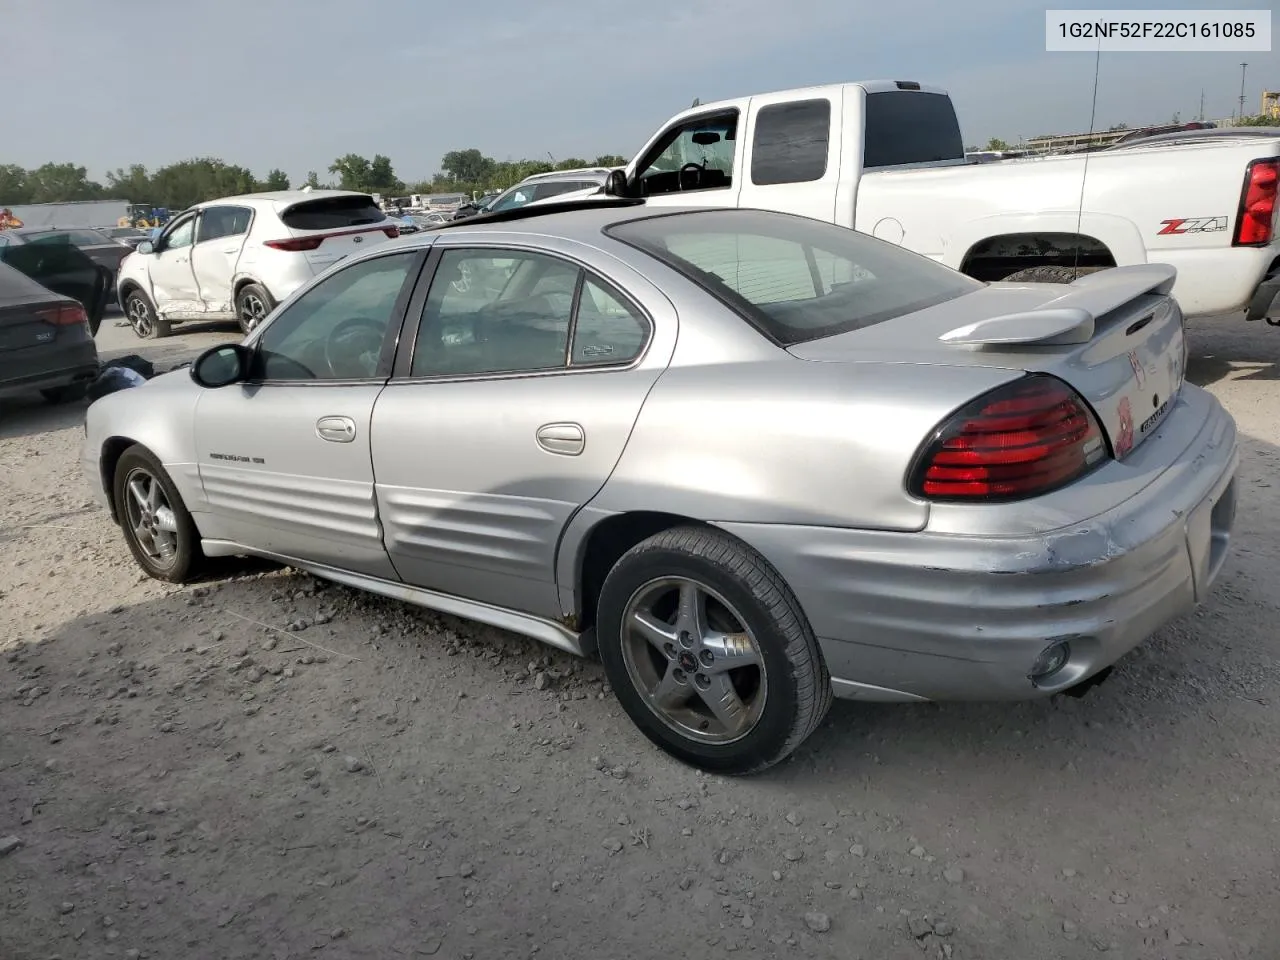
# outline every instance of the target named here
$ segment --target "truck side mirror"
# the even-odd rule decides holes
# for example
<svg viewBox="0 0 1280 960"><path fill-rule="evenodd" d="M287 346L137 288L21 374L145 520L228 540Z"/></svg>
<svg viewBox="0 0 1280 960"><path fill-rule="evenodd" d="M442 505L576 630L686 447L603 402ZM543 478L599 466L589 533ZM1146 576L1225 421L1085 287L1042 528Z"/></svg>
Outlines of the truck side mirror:
<svg viewBox="0 0 1280 960"><path fill-rule="evenodd" d="M629 196L629 186L627 181L625 172L620 170L613 170L607 176L603 186L603 191L605 195L617 197L625 197Z"/></svg>

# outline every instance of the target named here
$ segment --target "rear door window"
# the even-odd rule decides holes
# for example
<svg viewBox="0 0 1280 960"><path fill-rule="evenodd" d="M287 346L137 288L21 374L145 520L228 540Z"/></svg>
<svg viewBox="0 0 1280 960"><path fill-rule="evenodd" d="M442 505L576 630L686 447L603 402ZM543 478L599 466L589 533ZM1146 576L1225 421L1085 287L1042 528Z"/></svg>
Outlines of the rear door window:
<svg viewBox="0 0 1280 960"><path fill-rule="evenodd" d="M201 243L211 240L239 236L247 233L252 215L250 208L234 206L217 206L205 208L201 213L196 242Z"/></svg>
<svg viewBox="0 0 1280 960"><path fill-rule="evenodd" d="M285 226L293 230L307 231L334 230L378 223L387 219L385 214L369 196L355 196L330 197L296 203L284 210L280 216Z"/></svg>
<svg viewBox="0 0 1280 960"><path fill-rule="evenodd" d="M831 102L825 98L766 106L759 110L755 123L751 167L752 184L769 185L810 182L822 179L826 175L831 117Z"/></svg>

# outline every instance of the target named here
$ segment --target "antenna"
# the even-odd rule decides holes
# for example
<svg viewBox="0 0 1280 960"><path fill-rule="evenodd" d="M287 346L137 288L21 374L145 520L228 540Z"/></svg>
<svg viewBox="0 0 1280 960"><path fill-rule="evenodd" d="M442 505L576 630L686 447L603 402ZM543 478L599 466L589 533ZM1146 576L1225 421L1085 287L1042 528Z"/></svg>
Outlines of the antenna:
<svg viewBox="0 0 1280 960"><path fill-rule="evenodd" d="M1079 238L1081 233L1088 168L1092 150L1087 147L1084 153L1081 187L1077 216L1077 225L1076 230L1077 238L1074 261L1072 269L1073 279L1077 278L1081 251L1081 244ZM1095 72L1093 87L1090 124L1088 134L1089 141L1091 141L1095 129L1100 70L1101 46L1101 39L1099 39L1095 60Z"/></svg>
<svg viewBox="0 0 1280 960"><path fill-rule="evenodd" d="M1239 119L1243 120L1245 116L1245 88L1247 69L1248 63L1241 63L1242 70L1241 89L1239 100Z"/></svg>
<svg viewBox="0 0 1280 960"><path fill-rule="evenodd" d="M1202 87L1200 98L1200 107L1198 119L1202 122L1205 120L1205 92Z"/></svg>

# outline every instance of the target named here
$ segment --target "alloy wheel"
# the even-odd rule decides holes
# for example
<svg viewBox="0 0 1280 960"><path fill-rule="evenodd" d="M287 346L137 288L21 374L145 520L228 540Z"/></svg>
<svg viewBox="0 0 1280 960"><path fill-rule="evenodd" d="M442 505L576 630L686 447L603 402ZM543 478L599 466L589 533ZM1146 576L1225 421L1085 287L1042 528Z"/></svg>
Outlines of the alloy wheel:
<svg viewBox="0 0 1280 960"><path fill-rule="evenodd" d="M767 677L759 645L741 616L725 598L704 584L686 577L667 577L648 582L635 591L625 607L623 619L622 656L630 680L654 715L680 735L705 743L728 744L747 736L760 720L767 697Z"/></svg>
<svg viewBox="0 0 1280 960"><path fill-rule="evenodd" d="M149 337L154 329L148 305L138 296L128 298L126 306L127 314L127 320L137 336L144 339Z"/></svg>
<svg viewBox="0 0 1280 960"><path fill-rule="evenodd" d="M178 528L176 517L159 480L148 470L138 467L130 472L125 481L125 508L127 525L139 547L159 570L171 568L176 561Z"/></svg>
<svg viewBox="0 0 1280 960"><path fill-rule="evenodd" d="M258 295L251 293L243 296L241 300L240 316L243 328L247 332L251 332L259 325L269 312L265 303Z"/></svg>

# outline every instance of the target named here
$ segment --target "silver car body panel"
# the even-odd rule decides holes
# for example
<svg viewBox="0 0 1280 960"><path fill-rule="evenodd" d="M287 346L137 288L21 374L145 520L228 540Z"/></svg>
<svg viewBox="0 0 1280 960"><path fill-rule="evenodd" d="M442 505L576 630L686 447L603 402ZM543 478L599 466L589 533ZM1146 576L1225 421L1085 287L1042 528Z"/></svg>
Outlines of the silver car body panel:
<svg viewBox="0 0 1280 960"><path fill-rule="evenodd" d="M381 394L374 411L372 459L376 467L378 504L388 552L402 580L482 602L500 604L551 618L564 615L555 576L557 551L568 520L600 491L620 457L649 390L669 363L680 324L671 302L657 287L612 255L584 242L545 237L535 245L508 232L452 231L438 233L435 246L537 251L559 255L611 280L628 292L649 318L653 332L643 355L624 368L592 368L543 375L466 377L392 381ZM539 430L561 426L582 436L580 452L556 452L539 443Z"/></svg>
<svg viewBox="0 0 1280 960"><path fill-rule="evenodd" d="M125 436L150 448L169 469L210 550L269 556L343 582L526 634L583 653L591 640L575 633L583 561L592 533L612 516L645 511L717 525L757 549L789 582L816 630L840 696L882 700L1021 698L1048 694L1101 669L1205 594L1222 565L1234 510L1235 424L1210 394L1180 382L1181 318L1161 293L1158 272L1114 273L1096 287L997 284L928 310L783 351L681 273L600 233L611 222L649 215L640 210L594 209L417 234L380 244L378 253L431 246L520 245L578 261L631 295L654 322L653 338L639 362L623 369L359 385L341 404L330 395L350 388L304 387L279 411L249 419L245 386L204 392L180 372L99 400L88 412L84 467L102 495L100 460L112 437ZM1169 395L1127 455L1050 494L1001 506L927 503L908 495L904 479L924 438L955 409L1030 370L1058 375L1086 396L1113 439L1124 426L1113 407L1135 378ZM1076 347L944 343L947 332L994 316L1047 309L1067 295L1097 311L1097 337ZM214 439L278 463L289 482L247 484L235 463L213 462L202 485L198 468ZM1050 687L1034 687L1026 674L1048 641L1072 637L1073 660ZM347 416L370 445L317 440L317 422ZM273 505L302 521L290 529L261 522ZM586 443L577 453L572 427L580 427ZM1168 365L1152 370L1148 354Z"/></svg>

